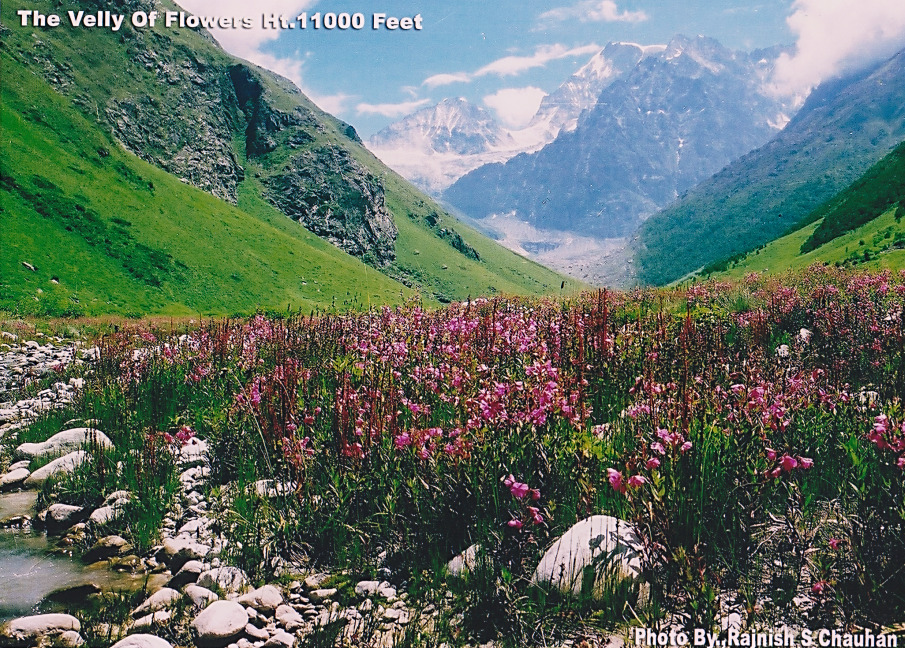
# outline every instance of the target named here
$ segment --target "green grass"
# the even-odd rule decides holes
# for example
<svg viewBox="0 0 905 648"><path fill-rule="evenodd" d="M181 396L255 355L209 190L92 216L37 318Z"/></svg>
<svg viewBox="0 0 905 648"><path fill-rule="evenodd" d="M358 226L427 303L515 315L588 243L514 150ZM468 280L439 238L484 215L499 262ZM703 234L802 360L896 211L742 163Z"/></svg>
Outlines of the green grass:
<svg viewBox="0 0 905 648"><path fill-rule="evenodd" d="M813 233L822 221L815 222L778 239L734 262L724 271L712 274L712 278L738 279L751 272L760 272L775 274L803 269L815 263L855 265L873 270L882 269L898 270L905 269L905 249L894 247L905 242L905 223L895 220L895 209L890 209L881 216L854 230L838 237L807 253L801 253L801 246Z"/></svg>
<svg viewBox="0 0 905 648"><path fill-rule="evenodd" d="M104 109L114 101L146 101L172 119L192 123L204 107L195 106L179 86L167 86L144 63L149 52L173 65L223 71L238 61L212 45L206 37L190 30L144 30L139 37L129 26L119 35L100 30L22 28L14 12L22 5L17 0L3 5L4 38L0 55L4 71L0 190L2 227L0 231L0 309L14 315L51 316L164 314L173 316L226 315L264 310L349 308L398 303L420 294L427 304L485 294L538 294L559 292L563 277L496 245L457 221L387 168L346 134L346 124L324 113L286 81L257 69L270 108L301 114L312 124L313 147L341 147L384 181L387 203L399 229L396 262L379 271L344 253L287 218L262 198L265 179L283 165L292 153L284 145L268 155L246 160L242 114L224 104L224 116L233 122L232 148L247 173L238 186L238 205L232 205L192 187L124 150L107 131ZM460 234L482 255L479 263L458 252L417 214L440 212L446 225ZM49 3L39 2L33 9L53 11ZM583 285L565 280L571 292ZM282 144L291 132L276 134Z"/></svg>

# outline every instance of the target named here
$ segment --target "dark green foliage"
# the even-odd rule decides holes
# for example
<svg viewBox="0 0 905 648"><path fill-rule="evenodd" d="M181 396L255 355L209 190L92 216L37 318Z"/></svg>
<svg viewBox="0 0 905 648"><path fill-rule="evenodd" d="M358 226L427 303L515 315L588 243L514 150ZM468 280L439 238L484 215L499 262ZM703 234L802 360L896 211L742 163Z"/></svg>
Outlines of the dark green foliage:
<svg viewBox="0 0 905 648"><path fill-rule="evenodd" d="M815 249L827 242L872 220L888 210L892 206L899 203L896 213L897 220L901 218L902 205L905 200L905 142L903 142L848 188L814 211L805 219L805 223L814 222L822 218L823 221L801 247L801 252L805 253Z"/></svg>

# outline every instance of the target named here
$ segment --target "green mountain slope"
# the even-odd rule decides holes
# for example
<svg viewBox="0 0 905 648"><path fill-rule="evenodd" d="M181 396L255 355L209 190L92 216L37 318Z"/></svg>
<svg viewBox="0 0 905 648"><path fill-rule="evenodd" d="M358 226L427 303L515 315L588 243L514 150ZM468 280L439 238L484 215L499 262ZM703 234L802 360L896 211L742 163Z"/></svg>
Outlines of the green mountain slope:
<svg viewBox="0 0 905 648"><path fill-rule="evenodd" d="M703 275L740 277L749 272L779 272L789 269L799 269L815 263L846 264L895 269L905 269L905 147L904 141L851 185L816 209L805 219L806 225L751 252L712 264L701 271Z"/></svg>
<svg viewBox="0 0 905 648"><path fill-rule="evenodd" d="M845 233L855 229L879 216L893 206L899 203L905 211L905 142L903 142L851 186L813 212L805 221L812 222L822 219L820 224L802 246L802 253L813 250Z"/></svg>
<svg viewBox="0 0 905 648"><path fill-rule="evenodd" d="M674 205L650 218L642 227L634 246L640 280L657 285L669 282L714 262L758 247L799 225L813 210L849 185L905 138L905 52L901 52L887 62L860 75L820 86L786 128L766 145L736 161L680 199Z"/></svg>
<svg viewBox="0 0 905 648"><path fill-rule="evenodd" d="M0 309L36 314L229 314L263 308L350 306L397 302L419 293L432 302L490 293L535 294L559 292L564 277L503 249L454 219L384 166L359 144L353 129L320 111L286 81L226 55L206 34L187 30L122 30L22 27L15 12L21 8L66 13L45 1L25 5L15 0L2 5L2 143L0 147ZM318 220L299 225L280 210L282 181ZM122 3L88 2L83 6L124 13L149 8L135 1ZM366 238L382 225L390 235L383 250ZM581 286L566 279L567 291Z"/></svg>

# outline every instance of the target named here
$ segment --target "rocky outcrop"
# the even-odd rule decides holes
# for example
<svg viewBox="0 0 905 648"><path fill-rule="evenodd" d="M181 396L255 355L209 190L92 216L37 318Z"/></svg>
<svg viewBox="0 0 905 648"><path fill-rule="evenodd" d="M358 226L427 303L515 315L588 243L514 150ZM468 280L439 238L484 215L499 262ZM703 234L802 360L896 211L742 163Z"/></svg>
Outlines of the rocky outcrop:
<svg viewBox="0 0 905 648"><path fill-rule="evenodd" d="M287 165L278 173L265 180L267 200L291 218L298 221L311 231L351 254L375 265L385 265L395 258L395 243L397 228L387 208L382 183L343 149L323 147L304 151L292 157Z"/></svg>
<svg viewBox="0 0 905 648"><path fill-rule="evenodd" d="M133 32L132 36L137 62L155 75L160 92L156 96L144 94L111 97L104 109L104 116L115 137L130 151L139 157L171 173L186 182L229 202L237 203L237 185L245 176L232 147L233 131L237 124L236 98L232 86L227 80L221 67L185 51L169 52L145 42L152 37Z"/></svg>

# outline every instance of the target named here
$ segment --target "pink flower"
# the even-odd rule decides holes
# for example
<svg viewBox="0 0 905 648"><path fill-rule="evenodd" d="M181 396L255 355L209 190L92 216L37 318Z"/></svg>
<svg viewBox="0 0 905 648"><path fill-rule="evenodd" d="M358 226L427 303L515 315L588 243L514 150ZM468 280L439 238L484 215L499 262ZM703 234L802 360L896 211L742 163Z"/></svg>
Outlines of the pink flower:
<svg viewBox="0 0 905 648"><path fill-rule="evenodd" d="M837 538L831 538L829 541L830 548L834 550L838 550L842 544L842 540L841 540Z"/></svg>
<svg viewBox="0 0 905 648"><path fill-rule="evenodd" d="M529 490L528 485L523 483L515 482L510 487L510 491L512 495L518 499L522 499L528 494Z"/></svg>
<svg viewBox="0 0 905 648"><path fill-rule="evenodd" d="M781 467L783 471L788 472L794 469L798 466L798 461L794 458L788 455L784 455L780 460Z"/></svg>
<svg viewBox="0 0 905 648"><path fill-rule="evenodd" d="M661 455L665 454L665 449L663 445L659 442L653 442L651 445L651 450Z"/></svg>
<svg viewBox="0 0 905 648"><path fill-rule="evenodd" d="M410 445L412 442L411 436L406 432L404 432L396 437L394 441L397 448L400 449Z"/></svg>
<svg viewBox="0 0 905 648"><path fill-rule="evenodd" d="M766 451L767 457L770 462L775 461L777 457L777 453L774 449L770 448L767 448Z"/></svg>
<svg viewBox="0 0 905 648"><path fill-rule="evenodd" d="M537 501L540 499L541 495L539 489L534 488L529 491L532 500Z"/></svg>
<svg viewBox="0 0 905 648"><path fill-rule="evenodd" d="M686 452L692 448L692 442L688 441L686 441L681 445L680 450L680 452L684 454Z"/></svg>
<svg viewBox="0 0 905 648"><path fill-rule="evenodd" d="M800 467L805 470L813 467L814 463L813 459L805 457L799 457Z"/></svg>
<svg viewBox="0 0 905 648"><path fill-rule="evenodd" d="M639 487L647 482L646 478L640 475L634 475L628 479L628 487L635 488Z"/></svg>
<svg viewBox="0 0 905 648"><path fill-rule="evenodd" d="M521 529L523 525L522 521L518 519L512 519L507 522L508 526L517 529Z"/></svg>
<svg viewBox="0 0 905 648"><path fill-rule="evenodd" d="M822 580L815 583L812 587L812 593L819 596L819 595L823 594L828 585L827 581Z"/></svg>
<svg viewBox="0 0 905 648"><path fill-rule="evenodd" d="M652 470L660 467L661 463L659 459L655 458L651 458L646 462L645 466L648 470Z"/></svg>
<svg viewBox="0 0 905 648"><path fill-rule="evenodd" d="M905 455L901 455L898 459L896 464L899 469L904 470L905 470Z"/></svg>
<svg viewBox="0 0 905 648"><path fill-rule="evenodd" d="M527 508L532 518L533 523L536 525L543 524L544 519L538 508L529 506Z"/></svg>
<svg viewBox="0 0 905 648"><path fill-rule="evenodd" d="M614 490L623 494L626 494L626 487L624 483L622 473L612 468L608 468L607 471L608 480Z"/></svg>

